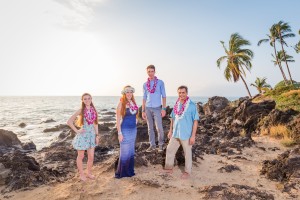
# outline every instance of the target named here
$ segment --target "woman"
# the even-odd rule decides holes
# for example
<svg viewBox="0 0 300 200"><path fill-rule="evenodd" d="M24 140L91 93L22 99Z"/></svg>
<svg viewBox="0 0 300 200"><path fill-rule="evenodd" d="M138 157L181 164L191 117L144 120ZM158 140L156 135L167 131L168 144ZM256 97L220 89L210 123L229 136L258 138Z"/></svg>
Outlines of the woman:
<svg viewBox="0 0 300 200"><path fill-rule="evenodd" d="M136 125L137 121L138 107L136 104L133 94L135 90L134 88L128 85L129 86L125 86L121 92L122 96L116 110L116 122L118 133L118 137L120 145L120 153L118 165L115 175L116 178L130 177L135 175L134 170L135 143L137 130Z"/></svg>
<svg viewBox="0 0 300 200"><path fill-rule="evenodd" d="M95 147L99 140L98 127L98 115L96 110L92 102L92 98L90 94L84 93L81 98L82 104L80 109L71 116L67 123L77 134L73 141L73 146L77 151L77 160L76 160L79 173L81 181L86 181L87 177L91 179L95 179L95 177L92 173L92 169L94 158L94 153ZM83 169L83 163L84 153L86 149L88 155L87 168L87 175L84 174ZM74 126L74 122L77 117L76 125L81 128L79 130Z"/></svg>

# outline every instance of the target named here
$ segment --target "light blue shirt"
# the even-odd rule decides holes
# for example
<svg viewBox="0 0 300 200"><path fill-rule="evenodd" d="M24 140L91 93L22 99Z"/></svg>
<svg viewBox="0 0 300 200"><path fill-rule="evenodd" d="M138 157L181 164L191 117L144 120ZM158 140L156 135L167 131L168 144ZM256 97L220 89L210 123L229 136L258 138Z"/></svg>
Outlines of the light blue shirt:
<svg viewBox="0 0 300 200"><path fill-rule="evenodd" d="M196 104L191 101L190 101L189 105L187 109L184 114L184 116L180 119L176 118L174 112L174 107L170 117L173 119L173 130L172 137L174 138L178 138L182 140L187 140L192 136L192 132L193 126L195 120L199 120L199 116L197 110ZM181 108L182 104L180 104L179 108Z"/></svg>
<svg viewBox="0 0 300 200"><path fill-rule="evenodd" d="M164 83L162 80L158 79L157 85L154 93L150 93L147 89L147 81L143 86L143 99L146 100L146 107L156 108L161 106L162 104L161 98L166 98L166 95ZM154 84L154 80L151 80L150 83L150 89L152 89Z"/></svg>

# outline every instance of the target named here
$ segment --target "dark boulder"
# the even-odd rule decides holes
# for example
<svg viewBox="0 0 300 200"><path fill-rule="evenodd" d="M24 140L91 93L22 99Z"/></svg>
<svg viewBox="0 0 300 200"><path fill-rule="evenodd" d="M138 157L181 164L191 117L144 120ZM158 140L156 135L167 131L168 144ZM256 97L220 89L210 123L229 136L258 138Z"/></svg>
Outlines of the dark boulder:
<svg viewBox="0 0 300 200"><path fill-rule="evenodd" d="M242 199L246 200L250 200L254 199L259 200L274 200L274 195L270 194L265 191L260 190L256 188L244 185L240 185L236 184L229 185L226 183L222 183L218 185L208 186L206 186L199 189L199 193L204 194L204 199L229 199L242 200Z"/></svg>
<svg viewBox="0 0 300 200"><path fill-rule="evenodd" d="M45 119L40 122L42 123L48 123L57 122L55 120L51 119Z"/></svg>
<svg viewBox="0 0 300 200"><path fill-rule="evenodd" d="M45 132L53 132L65 130L70 130L70 127L66 124L59 124L61 125L57 125L51 128L47 128L44 130L42 131Z"/></svg>
<svg viewBox="0 0 300 200"><path fill-rule="evenodd" d="M292 196L297 199L299 195L298 191L300 190L300 186L299 182L300 178L300 148L298 147L291 150L289 150L281 154L277 157L277 159L263 161L262 165L261 174L274 181L278 181L282 183L284 187L283 188L283 192L287 192Z"/></svg>
<svg viewBox="0 0 300 200"><path fill-rule="evenodd" d="M34 141L29 141L31 142L24 143L22 144L22 148L25 150L36 150L36 145L32 142Z"/></svg>
<svg viewBox="0 0 300 200"><path fill-rule="evenodd" d="M224 109L224 108L228 106L229 102L227 98L223 97L215 96L210 98L209 98L207 103L205 104L204 104L203 108L205 115L212 115L219 112Z"/></svg>
<svg viewBox="0 0 300 200"><path fill-rule="evenodd" d="M265 101L257 103L254 103L250 100L245 100L239 105L233 114L233 118L242 122L243 129L246 131L246 135L247 137L251 137L251 133L255 131L257 127L258 122L266 116L274 109L276 105L275 101Z"/></svg>
<svg viewBox="0 0 300 200"><path fill-rule="evenodd" d="M21 142L18 138L16 134L11 131L3 130L5 129L0 129L0 148L1 146L4 147L11 147L15 145L21 146Z"/></svg>
<svg viewBox="0 0 300 200"><path fill-rule="evenodd" d="M24 122L23 122L19 124L19 127L23 128L27 126Z"/></svg>

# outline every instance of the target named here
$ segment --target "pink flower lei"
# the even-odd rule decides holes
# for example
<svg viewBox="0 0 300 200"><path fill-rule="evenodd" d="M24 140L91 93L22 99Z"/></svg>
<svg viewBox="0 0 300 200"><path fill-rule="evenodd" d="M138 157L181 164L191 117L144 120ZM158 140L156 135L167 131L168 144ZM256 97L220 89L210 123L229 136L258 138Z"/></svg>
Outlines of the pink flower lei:
<svg viewBox="0 0 300 200"><path fill-rule="evenodd" d="M150 78L147 79L147 91L151 93L154 93L155 92L158 81L157 77L155 75L154 78L154 84L152 90L150 87Z"/></svg>
<svg viewBox="0 0 300 200"><path fill-rule="evenodd" d="M174 107L174 111L175 115L180 116L182 115L185 110L187 102L188 102L189 98L188 95L181 107L179 111L178 108L179 110L179 106L180 98L178 98L176 102Z"/></svg>
<svg viewBox="0 0 300 200"><path fill-rule="evenodd" d="M127 105L129 108L131 113L134 114L136 110L137 111L138 110L138 106L132 101L131 101L127 103Z"/></svg>
<svg viewBox="0 0 300 200"><path fill-rule="evenodd" d="M84 116L88 124L88 125L93 124L96 119L97 115L95 110L91 105L90 109L89 111L86 107L84 110Z"/></svg>

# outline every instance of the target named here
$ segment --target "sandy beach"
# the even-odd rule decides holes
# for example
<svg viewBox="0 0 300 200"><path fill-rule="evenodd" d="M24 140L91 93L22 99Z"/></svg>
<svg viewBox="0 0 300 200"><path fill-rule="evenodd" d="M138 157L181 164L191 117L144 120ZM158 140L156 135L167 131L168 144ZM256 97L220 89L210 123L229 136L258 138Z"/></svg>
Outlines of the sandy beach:
<svg viewBox="0 0 300 200"><path fill-rule="evenodd" d="M260 175L261 163L263 160L276 158L277 155L283 152L287 149L279 144L278 140L271 139L267 137L252 137L256 143L253 147L244 149L241 155L226 156L214 155L204 155L202 160L200 159L193 164L193 170L192 177L186 181L180 178L182 167L175 166L173 174L169 174L163 173L161 165L154 165L136 168L136 176L129 178L115 179L113 169L111 169L111 159L99 164L95 165L94 172L96 176L96 180L89 180L86 182L81 182L77 176L63 183L42 186L32 190L18 191L0 195L0 199L23 200L33 199L40 200L85 199L117 199L144 200L159 199L163 200L174 199L203 199L207 198L207 193L201 191L210 186L215 186L222 185L228 187L235 184L240 185L246 185L266 192L273 195L275 199L290 199L288 194L280 192L281 187L280 183L268 180L264 176ZM240 169L227 173L223 167L227 165L234 165ZM207 199L222 199L222 197L211 197ZM273 151L274 147L279 150ZM263 146L267 151L262 150Z"/></svg>

